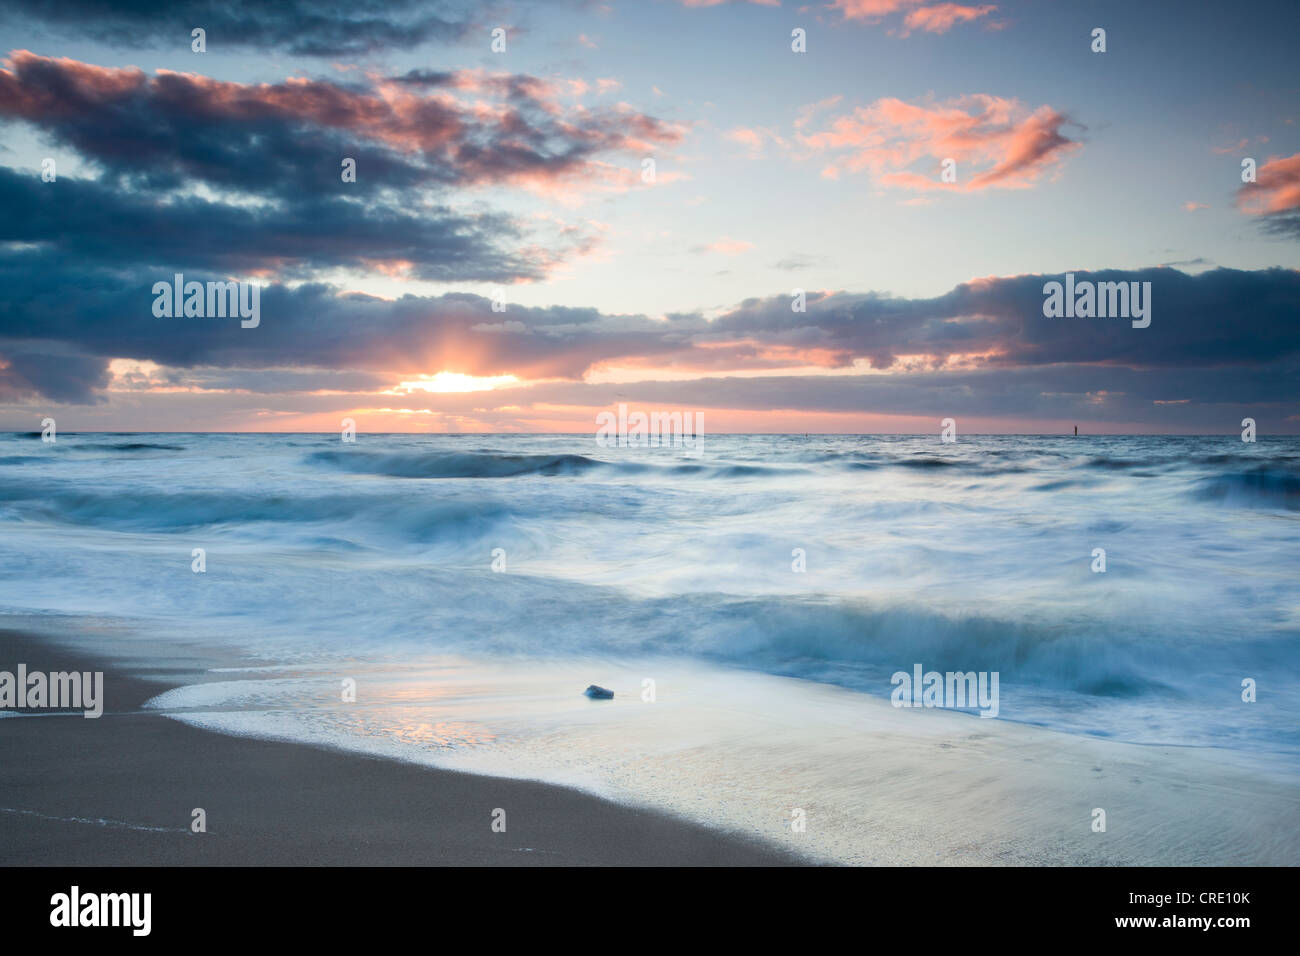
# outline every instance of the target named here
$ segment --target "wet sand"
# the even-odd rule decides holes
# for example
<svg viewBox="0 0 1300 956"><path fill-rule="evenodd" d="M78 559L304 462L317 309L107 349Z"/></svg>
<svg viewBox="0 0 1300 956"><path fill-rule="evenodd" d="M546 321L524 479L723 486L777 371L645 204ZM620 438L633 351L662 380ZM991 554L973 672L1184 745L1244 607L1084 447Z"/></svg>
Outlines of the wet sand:
<svg viewBox="0 0 1300 956"><path fill-rule="evenodd" d="M710 866L791 865L801 860L780 850L662 814L612 803L578 791L534 782L457 773L296 744L226 736L197 729L140 708L146 700L174 685L131 677L111 663L12 631L0 631L0 670L14 671L21 661L32 671L103 671L106 701L102 718L39 711L0 719L3 782L0 791L0 863L7 865L364 865L509 866L565 865ZM206 811L207 833L191 833L192 810ZM492 832L493 811L505 809L506 832Z"/></svg>

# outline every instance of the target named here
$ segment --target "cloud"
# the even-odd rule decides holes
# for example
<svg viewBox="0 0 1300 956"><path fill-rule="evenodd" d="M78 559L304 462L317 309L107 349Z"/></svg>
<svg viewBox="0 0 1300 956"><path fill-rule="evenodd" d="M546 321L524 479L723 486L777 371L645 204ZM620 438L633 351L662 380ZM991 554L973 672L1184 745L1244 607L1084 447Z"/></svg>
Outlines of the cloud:
<svg viewBox="0 0 1300 956"><path fill-rule="evenodd" d="M780 0L679 0L682 5L689 8L706 8L719 6L734 2L739 2L762 6L768 6L773 7L780 6Z"/></svg>
<svg viewBox="0 0 1300 956"><path fill-rule="evenodd" d="M1239 153L1247 149L1250 145L1252 141L1249 137L1243 137L1234 143L1219 147L1211 147L1210 151L1215 154L1224 155L1228 154ZM1259 135L1253 140L1257 144L1267 144L1271 139L1265 135Z"/></svg>
<svg viewBox="0 0 1300 956"><path fill-rule="evenodd" d="M1057 167L1065 157L1081 145L1061 132L1071 121L1068 116L1046 105L1032 111L1017 100L974 93L939 103L911 104L895 98L884 98L833 119L823 130L799 134L800 143L814 154L828 154L832 159L822 173L832 179L846 172L870 171L881 185L916 190L978 191L989 188L1028 188ZM948 158L958 164L955 184L941 181L938 165Z"/></svg>
<svg viewBox="0 0 1300 956"><path fill-rule="evenodd" d="M1300 214L1300 152L1288 157L1271 159L1257 169L1257 182L1244 184L1237 192L1237 205L1244 213L1264 217L1262 221L1266 230L1283 235L1300 235L1296 228L1296 222Z"/></svg>
<svg viewBox="0 0 1300 956"><path fill-rule="evenodd" d="M576 308L510 306L501 314L483 297L458 293L384 300L316 283L291 288L273 284L262 292L260 327L246 331L232 320L155 318L151 313L153 274L93 267L38 251L0 253L0 280L8 292L0 317L0 355L10 366L8 386L19 380L50 398L96 400L108 359L127 358L174 368L334 370L400 377L443 371L479 376L515 375L523 381L581 379L597 368L643 369L647 381L668 367L676 373L735 377L731 390L754 390L754 401L767 400L771 378L746 378L760 373L882 379L870 389L881 390L923 380L939 391L973 376L987 382L1047 379L1073 369L1103 391L1130 391L1149 374L1180 394L1153 394L1154 399L1208 401L1213 383L1280 380L1279 368L1300 366L1300 272L1280 268L1249 272L1219 268L1191 275L1170 268L1075 273L1078 281L1152 282L1152 324L1136 330L1124 319L1048 319L1042 313L1044 282L1061 277L1032 275L972 280L934 298L904 299L877 293L807 293L807 312L795 313L787 294L746 301L713 321L691 313L659 319Z"/></svg>
<svg viewBox="0 0 1300 956"><path fill-rule="evenodd" d="M845 20L859 20L874 22L901 10L921 4L925 0L833 0L829 8L839 10Z"/></svg>
<svg viewBox="0 0 1300 956"><path fill-rule="evenodd" d="M327 195L263 209L187 196L163 202L97 181L60 176L55 183L43 183L38 175L0 167L0 204L12 213L0 225L0 242L21 243L52 254L47 258L20 250L9 254L10 261L85 261L112 268L152 267L160 279L176 271L206 271L209 279L230 275L274 274L299 279L329 269L383 270L386 264L400 264L399 273L427 280L509 282L541 279L564 256L559 249L547 251L522 243L522 228L508 217L486 213L467 215L433 203L405 209L384 203L360 204L339 195Z"/></svg>
<svg viewBox="0 0 1300 956"><path fill-rule="evenodd" d="M763 155L765 144L769 142L783 148L788 148L788 142L772 129L763 127L738 127L725 132L724 137L730 141L740 144L746 148L749 158L757 159Z"/></svg>
<svg viewBox="0 0 1300 956"><path fill-rule="evenodd" d="M944 33L959 23L970 22L989 15L999 9L993 5L972 6L949 2L929 4L927 0L835 0L829 7L840 12L844 20L874 24L906 11L903 21L903 29L900 35L905 37L915 30L933 33Z"/></svg>
<svg viewBox="0 0 1300 956"><path fill-rule="evenodd" d="M728 237L724 238L708 244L694 247L691 252L714 252L730 256L741 254L754 248L753 243Z"/></svg>
<svg viewBox="0 0 1300 956"><path fill-rule="evenodd" d="M682 140L682 129L622 105L593 110L562 105L556 85L525 75L473 71L439 72L417 71L356 85L294 76L279 83L244 84L161 70L152 77L137 69L109 68L15 50L0 74L0 119L24 120L98 163L127 186L173 189L193 179L254 193L309 194L338 189L341 157L358 158L357 192L417 185L458 186L496 184L531 186L606 178L602 157L617 153L638 154ZM627 183L638 180L629 162Z"/></svg>
<svg viewBox="0 0 1300 956"><path fill-rule="evenodd" d="M905 29L904 36L908 35L906 31L917 30L934 33L944 33L958 23L973 21L996 11L997 7L992 5L966 6L954 3L941 3L913 10L907 14L904 21Z"/></svg>
<svg viewBox="0 0 1300 956"><path fill-rule="evenodd" d="M563 260L590 251L599 232L531 221L527 226L481 207L451 206L445 198L453 187L508 186L550 193L568 188L616 190L639 184L638 158L645 150L678 142L681 130L621 105L599 110L565 106L553 85L529 76L480 72L417 72L352 85L295 77L279 83L239 84L186 74L110 68L16 51L0 72L0 120L29 122L57 145L74 150L100 171L96 180L61 176L53 183L0 167L0 193L7 207L24 214L4 224L6 241L45 244L98 262L306 277L326 269L350 268L439 281L525 281L543 278ZM356 162L356 182L343 182L340 167L346 157Z"/></svg>
<svg viewBox="0 0 1300 956"><path fill-rule="evenodd" d="M1257 182L1245 184L1239 189L1237 197L1239 206L1244 211L1258 216L1281 212L1290 212L1300 208L1300 152L1285 158L1272 158L1257 169Z"/></svg>
<svg viewBox="0 0 1300 956"><path fill-rule="evenodd" d="M0 343L0 402L14 402L40 397L63 403L78 403L103 401L102 389L108 384L108 360L101 357L76 354L56 346L48 350L30 350L19 346L10 348Z"/></svg>
<svg viewBox="0 0 1300 956"><path fill-rule="evenodd" d="M801 254L793 254L773 263L772 268L784 271L796 271L828 265L829 259L824 256L812 256Z"/></svg>
<svg viewBox="0 0 1300 956"><path fill-rule="evenodd" d="M1244 184L1239 188L1236 198L1237 206L1242 212L1259 217L1257 221L1264 232L1284 238L1300 239L1300 152L1289 157L1273 157L1257 169L1257 182Z"/></svg>
<svg viewBox="0 0 1300 956"><path fill-rule="evenodd" d="M110 5L92 0L60 0L56 3L27 0L0 0L0 18L7 23L35 22L60 35L87 38L121 48L170 47L189 52L193 27L206 30L208 50L278 49L294 55L325 56L361 55L378 51L410 49L429 42L461 41L477 29L483 32L485 46L489 25L482 20L486 9L471 0L310 0L224 0L220 4L174 0L164 4L143 0L119 0Z"/></svg>

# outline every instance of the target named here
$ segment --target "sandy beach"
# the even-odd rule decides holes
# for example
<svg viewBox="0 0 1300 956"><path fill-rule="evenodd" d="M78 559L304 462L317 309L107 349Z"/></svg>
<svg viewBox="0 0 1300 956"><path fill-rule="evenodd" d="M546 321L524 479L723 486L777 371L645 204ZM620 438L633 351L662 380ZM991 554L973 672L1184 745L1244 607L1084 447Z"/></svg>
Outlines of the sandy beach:
<svg viewBox="0 0 1300 956"><path fill-rule="evenodd" d="M106 703L102 718L44 714L0 719L0 749L5 754L0 817L0 862L6 865L362 865L523 866L554 865L788 865L799 861L781 851L656 813L621 806L566 788L437 770L307 746L218 735L139 709L145 701L168 685L132 678L110 664L10 631L0 631L0 669L24 660L32 670L104 670ZM190 833L191 812L201 806L207 813L207 833ZM507 832L492 833L492 811L506 808Z"/></svg>
<svg viewBox="0 0 1300 956"><path fill-rule="evenodd" d="M623 741L621 756L609 751L604 798L591 792L529 780L528 752L502 749L470 774L299 742L226 735L186 723L212 717L177 711L178 721L141 705L167 690L202 676L197 658L101 658L7 630L0 639L0 666L105 671L104 717L46 714L0 719L6 755L5 795L0 804L0 834L6 864L617 865L764 865L815 862L879 865L1293 865L1300 856L1300 786L1286 768L1211 750L1126 744L956 713L892 708L887 702L836 688L760 675L737 676L734 695L715 709L605 709L590 727L553 745L589 747L592 733ZM779 719L756 712L753 704L771 698L767 682L779 682L785 709ZM206 810L208 833L189 833L191 811ZM792 802L807 816L804 830L789 825ZM492 832L492 813L506 809L506 833ZM1106 831L1092 828L1097 807L1106 810ZM799 728L797 738L780 730L784 720Z"/></svg>

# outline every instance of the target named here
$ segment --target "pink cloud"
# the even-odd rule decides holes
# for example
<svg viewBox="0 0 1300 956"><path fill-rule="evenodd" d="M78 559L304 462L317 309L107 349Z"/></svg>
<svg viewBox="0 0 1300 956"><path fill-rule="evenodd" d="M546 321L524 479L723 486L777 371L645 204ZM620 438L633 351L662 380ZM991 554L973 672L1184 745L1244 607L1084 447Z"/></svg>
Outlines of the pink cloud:
<svg viewBox="0 0 1300 956"><path fill-rule="evenodd" d="M729 255L737 255L755 248L753 243L726 237L702 247L704 250Z"/></svg>
<svg viewBox="0 0 1300 956"><path fill-rule="evenodd" d="M1244 137L1235 143L1220 147L1211 147L1211 152L1221 155L1239 153L1247 149L1250 145L1252 141L1249 137ZM1261 145L1269 143L1269 137L1265 135L1260 135L1255 138L1254 142Z"/></svg>
<svg viewBox="0 0 1300 956"><path fill-rule="evenodd" d="M759 132L753 129L743 128L738 128L730 131L725 134L726 138L733 141L758 150L762 145L762 138Z"/></svg>
<svg viewBox="0 0 1300 956"><path fill-rule="evenodd" d="M724 133L725 138L746 147L749 151L751 158L755 158L762 154L765 143L772 142L779 146L787 146L786 142L781 136L771 129L760 127L747 128L739 127Z"/></svg>
<svg viewBox="0 0 1300 956"><path fill-rule="evenodd" d="M545 81L535 77L478 70L396 76L367 76L369 85L342 85L326 80L292 76L278 83L240 83L162 69L151 76L138 69L101 67L65 58L48 58L21 50L12 52L0 72L0 117L16 117L41 125L83 126L89 117L151 113L170 123L178 118L246 129L264 124L337 130L453 170L464 184L510 183L537 190L565 182L625 187L637 183L635 175L613 174L602 154L642 155L682 141L684 130L620 103L596 110L564 102L590 91L583 79ZM618 81L597 79L598 91L607 93Z"/></svg>
<svg viewBox="0 0 1300 956"><path fill-rule="evenodd" d="M996 11L997 7L992 5L966 6L950 2L946 2L917 9L908 13L904 22L907 31L916 30L940 34L946 32L957 23L972 21Z"/></svg>
<svg viewBox="0 0 1300 956"><path fill-rule="evenodd" d="M839 10L846 20L876 21L910 6L918 6L925 0L834 0L829 8Z"/></svg>
<svg viewBox="0 0 1300 956"><path fill-rule="evenodd" d="M938 103L913 104L887 97L832 120L826 129L798 136L802 145L813 152L836 154L821 175L833 179L846 172L870 171L884 185L910 189L954 189L973 192L987 188L1028 188L1080 145L1060 132L1070 119L1047 105L1032 111L1015 99L973 94ZM957 183L942 183L937 166L949 158L956 163Z"/></svg>
<svg viewBox="0 0 1300 956"><path fill-rule="evenodd" d="M1257 182L1241 186L1237 195L1237 204L1242 211L1256 215L1263 215L1300 209L1300 152L1288 157L1271 159L1257 169Z"/></svg>
<svg viewBox="0 0 1300 956"><path fill-rule="evenodd" d="M837 94L804 106L799 109L797 117L794 122L794 128L802 129L809 125L818 114L833 108L839 104L843 97Z"/></svg>
<svg viewBox="0 0 1300 956"><path fill-rule="evenodd" d="M680 0L683 6L690 8L706 8L718 6L731 2L731 0ZM776 7L780 6L780 0L741 0L741 2L747 2L755 5Z"/></svg>
<svg viewBox="0 0 1300 956"><path fill-rule="evenodd" d="M845 21L858 21L868 24L875 24L896 14L905 13L900 35L906 37L913 31L944 33L959 23L970 22L995 12L999 8L986 4L974 6L951 2L931 3L927 0L833 0L828 9L838 10Z"/></svg>

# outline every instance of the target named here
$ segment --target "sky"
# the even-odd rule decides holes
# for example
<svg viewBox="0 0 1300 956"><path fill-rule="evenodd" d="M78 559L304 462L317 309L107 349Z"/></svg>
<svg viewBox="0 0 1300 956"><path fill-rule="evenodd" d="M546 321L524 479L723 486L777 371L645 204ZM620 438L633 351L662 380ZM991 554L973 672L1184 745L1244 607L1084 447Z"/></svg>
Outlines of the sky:
<svg viewBox="0 0 1300 956"><path fill-rule="evenodd" d="M949 416L966 432L1238 433L1249 416L1262 434L1300 434L1300 70L1294 66L1300 7L1292 2L961 3L932 0L521 2L321 0L317 2L121 3L0 1L0 429L31 430L53 416L61 431L335 431L350 417L361 432L591 432L602 410L696 411L713 432L932 432ZM1148 291L1149 325L1118 316L1046 316L1044 286L1067 275ZM156 285L234 281L259 291L257 324L226 316L158 314Z"/></svg>

